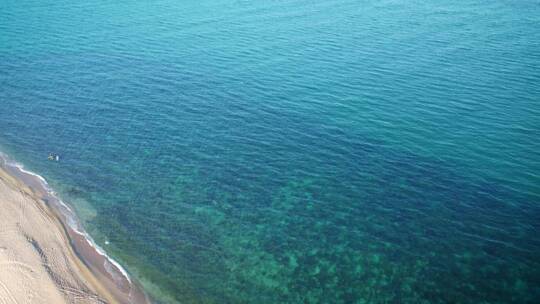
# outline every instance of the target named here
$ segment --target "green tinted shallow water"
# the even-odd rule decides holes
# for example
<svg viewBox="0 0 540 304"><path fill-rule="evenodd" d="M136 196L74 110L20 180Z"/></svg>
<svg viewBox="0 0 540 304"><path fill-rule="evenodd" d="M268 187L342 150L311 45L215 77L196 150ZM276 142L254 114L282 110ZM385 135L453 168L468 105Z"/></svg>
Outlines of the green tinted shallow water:
<svg viewBox="0 0 540 304"><path fill-rule="evenodd" d="M47 178L64 199L74 205L93 238L143 282L151 294L163 303L536 303L540 297L540 243L537 237L540 226L540 31L540 3L536 1L321 1L163 1L4 1L0 2L0 149ZM60 153L63 161L55 163L45 161L48 152Z"/></svg>

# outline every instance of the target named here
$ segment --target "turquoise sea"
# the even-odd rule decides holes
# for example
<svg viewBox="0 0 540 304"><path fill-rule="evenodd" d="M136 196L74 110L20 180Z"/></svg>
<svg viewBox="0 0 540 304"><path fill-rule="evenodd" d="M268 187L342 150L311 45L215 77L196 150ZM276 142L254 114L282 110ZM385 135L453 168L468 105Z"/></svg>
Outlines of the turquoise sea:
<svg viewBox="0 0 540 304"><path fill-rule="evenodd" d="M540 1L474 0L451 1L361 0L176 0L86 0L0 0L0 150L44 177L76 211L94 240L139 280L159 303L540 303ZM49 152L60 154L60 162L46 161Z"/></svg>

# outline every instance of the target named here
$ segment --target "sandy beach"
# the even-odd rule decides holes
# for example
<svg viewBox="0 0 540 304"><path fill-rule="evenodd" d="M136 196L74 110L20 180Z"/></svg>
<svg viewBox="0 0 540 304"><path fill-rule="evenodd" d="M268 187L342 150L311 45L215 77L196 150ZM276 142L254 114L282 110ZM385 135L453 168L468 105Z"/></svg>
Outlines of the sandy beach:
<svg viewBox="0 0 540 304"><path fill-rule="evenodd" d="M46 204L41 193L0 167L0 304L47 303L145 303L148 299L130 290L121 290L106 273L101 273L96 265L104 265L100 255L95 253L92 249L84 249L84 240L71 232L62 222L58 214ZM81 253L89 257L95 261L83 261ZM93 268L92 262L96 263ZM78 242L81 246L77 247Z"/></svg>

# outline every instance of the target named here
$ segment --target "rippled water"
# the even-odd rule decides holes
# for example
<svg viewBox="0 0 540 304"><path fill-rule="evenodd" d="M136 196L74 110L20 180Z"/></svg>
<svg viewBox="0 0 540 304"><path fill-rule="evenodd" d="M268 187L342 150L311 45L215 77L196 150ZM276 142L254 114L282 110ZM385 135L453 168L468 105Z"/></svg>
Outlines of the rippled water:
<svg viewBox="0 0 540 304"><path fill-rule="evenodd" d="M540 3L536 1L349 1L262 0L172 1L14 1L0 1L0 148L45 177L74 206L96 241L140 279L152 295L162 303L536 303L540 297L540 31ZM59 164L45 161L49 151L62 155Z"/></svg>

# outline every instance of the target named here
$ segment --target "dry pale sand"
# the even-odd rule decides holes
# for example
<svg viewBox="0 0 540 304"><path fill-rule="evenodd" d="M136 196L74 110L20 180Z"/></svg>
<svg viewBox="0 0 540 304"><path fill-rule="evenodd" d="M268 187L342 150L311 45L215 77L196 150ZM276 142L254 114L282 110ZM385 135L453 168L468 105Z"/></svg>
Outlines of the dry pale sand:
<svg viewBox="0 0 540 304"><path fill-rule="evenodd" d="M29 188L0 168L0 304L47 303L61 304L66 303L116 303L116 301L78 257L71 246L65 230L58 219L38 196Z"/></svg>

